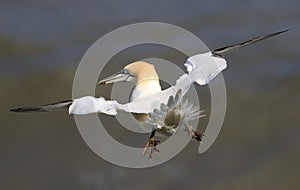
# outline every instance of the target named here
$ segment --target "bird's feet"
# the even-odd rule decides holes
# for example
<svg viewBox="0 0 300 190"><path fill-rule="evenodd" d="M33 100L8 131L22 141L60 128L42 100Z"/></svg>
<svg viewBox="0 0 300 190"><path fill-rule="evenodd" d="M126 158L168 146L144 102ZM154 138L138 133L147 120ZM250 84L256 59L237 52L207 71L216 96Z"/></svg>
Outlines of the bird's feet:
<svg viewBox="0 0 300 190"><path fill-rule="evenodd" d="M188 131L189 135L191 138L196 140L201 143L202 141L202 137L203 139L204 134L203 132L194 130L190 125L185 125L186 129L184 130Z"/></svg>
<svg viewBox="0 0 300 190"><path fill-rule="evenodd" d="M152 136L152 138L149 138L149 139L145 148L144 147L143 155L144 157L147 153L148 151L149 153L149 158L148 156L150 163L152 160L152 154L155 153L159 154L160 152L156 147L159 143L160 145L160 141L159 140L155 140Z"/></svg>

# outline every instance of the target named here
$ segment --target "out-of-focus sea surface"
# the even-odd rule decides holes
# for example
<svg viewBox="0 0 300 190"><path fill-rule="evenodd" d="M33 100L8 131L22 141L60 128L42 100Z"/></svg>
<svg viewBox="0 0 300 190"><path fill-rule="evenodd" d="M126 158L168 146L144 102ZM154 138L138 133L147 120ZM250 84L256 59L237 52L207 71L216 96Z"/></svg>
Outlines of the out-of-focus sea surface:
<svg viewBox="0 0 300 190"><path fill-rule="evenodd" d="M171 0L163 1L72 1L42 0L15 1L1 0L0 5L0 131L0 189L92 189L203 189L208 190L225 189L300 189L300 127L299 102L300 92L300 65L299 61L300 3L294 0L278 1L240 1L236 0L188 1ZM198 145L193 141L178 155L166 163L156 167L145 169L129 169L116 166L100 158L90 150L81 137L76 127L73 117L62 111L47 113L19 114L11 113L7 110L15 107L49 103L71 98L73 77L82 56L93 43L105 34L124 25L148 21L165 22L184 28L198 36L208 47L212 49L239 42L256 36L290 28L289 32L242 49L227 56L228 68L223 73L227 89L227 112L223 128L213 146L204 154L197 154ZM185 60L169 49L156 46L142 46L133 48L122 53L122 58L111 62L115 65L108 68L103 75L108 76L136 58L161 57L180 63ZM141 147L145 144L148 134L134 135L116 125L112 125L110 131L117 140ZM209 110L210 101L207 87L196 87L202 93L201 104L205 110ZM110 87L105 87L96 90L98 95L109 97ZM204 130L208 116L197 127ZM103 117L108 123L111 117Z"/></svg>

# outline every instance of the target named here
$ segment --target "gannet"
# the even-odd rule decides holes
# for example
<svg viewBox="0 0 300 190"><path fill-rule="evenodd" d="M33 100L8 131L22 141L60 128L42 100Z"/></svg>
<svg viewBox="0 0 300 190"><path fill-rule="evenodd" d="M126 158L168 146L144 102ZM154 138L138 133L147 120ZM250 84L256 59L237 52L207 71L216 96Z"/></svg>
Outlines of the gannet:
<svg viewBox="0 0 300 190"><path fill-rule="evenodd" d="M144 152L144 154L150 149L150 159L153 151L158 151L155 146L160 142L153 138L156 132L169 136L175 133L179 124L185 126L191 137L201 142L202 132L195 131L192 127L188 125L188 121L202 116L199 107L195 106L191 103L187 102L183 97L189 89L192 84L196 83L200 85L206 85L228 66L224 57L227 53L232 52L246 46L288 31L287 29L282 31L273 33L263 36L256 37L241 43L236 44L216 49L212 51L195 55L188 58L185 64L188 74L184 74L177 79L175 84L167 89L162 90L159 81L159 77L153 65L143 61L139 61L129 64L119 72L98 82L99 85L109 84L112 83L126 81L130 82L135 81L135 86L131 94L129 103L121 104L114 100L106 100L102 97L97 98L90 96L86 96L70 100L39 106L24 107L10 110L14 112L45 112L60 109L68 109L69 114L82 115L96 113L102 113L110 115L115 115L120 111L132 113L137 120L153 124L155 126L152 131Z"/></svg>
<svg viewBox="0 0 300 190"><path fill-rule="evenodd" d="M157 104L154 109L150 114L140 113L133 113L133 116L138 120L144 122L149 122L156 125L151 134L144 152L145 154L149 148L150 152L150 158L153 151L159 151L154 147L160 142L154 139L155 132L158 132L167 136L173 135L176 131L180 122L188 131L191 137L201 142L203 133L199 131L195 131L187 122L198 117L202 117L200 109L187 102L182 101L182 94L184 95L188 90L191 84L195 82L201 85L205 85L227 67L226 62L223 55L248 45L287 31L287 30L263 36L251 39L244 42L229 46L219 48L211 52L196 55L189 58L185 64L186 67L189 74L181 76L177 81L175 86L163 91L159 83L159 77L153 65L142 61L138 61L127 65L122 70L115 74L99 81L98 84L101 85L109 84L117 82L129 81L130 82L135 80L135 85L130 96L130 102L149 102L149 100L155 101L152 98L161 99L159 108Z"/></svg>
<svg viewBox="0 0 300 190"><path fill-rule="evenodd" d="M97 85L103 85L118 82L130 81L135 81L135 85L130 95L130 102L149 102L150 104L154 96L155 100L160 99L158 102L160 103L159 107L156 106L152 107L149 103L148 105L152 111L147 113L141 113L131 112L135 119L139 121L148 123L153 125L153 129L151 133L145 149L143 153L145 155L149 149L149 158L151 161L153 152L159 152L155 146L161 142L155 139L155 133L157 132L165 136L171 136L177 131L179 123L183 125L189 133L192 138L201 142L203 134L202 132L196 131L188 124L188 121L204 116L197 106L193 106L193 104L183 99L182 94L183 89L185 94L187 90L192 82L187 75L182 77L180 80L185 80L186 82L178 88L173 88L163 91L160 85L159 77L155 68L153 65L144 61L138 61L129 64L122 69L122 70L115 74L99 81ZM173 91L177 94L171 92Z"/></svg>

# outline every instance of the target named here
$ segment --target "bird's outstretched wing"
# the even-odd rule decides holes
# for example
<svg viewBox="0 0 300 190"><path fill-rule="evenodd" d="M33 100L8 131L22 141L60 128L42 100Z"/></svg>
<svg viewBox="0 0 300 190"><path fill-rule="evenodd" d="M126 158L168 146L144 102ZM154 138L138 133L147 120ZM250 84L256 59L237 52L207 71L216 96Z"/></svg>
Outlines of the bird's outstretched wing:
<svg viewBox="0 0 300 190"><path fill-rule="evenodd" d="M226 54L232 52L241 48L249 45L260 41L277 35L286 32L290 30L288 29L286 30L285 30L277 32L262 36L252 38L252 39L239 43L232 45L224 47L223 47L216 49L213 51L212 52L214 55L223 57Z"/></svg>
<svg viewBox="0 0 300 190"><path fill-rule="evenodd" d="M194 82L194 81L200 85L205 85L207 84L213 79L221 72L225 69L226 69L227 65L225 58L224 60L224 55L228 53L232 52L241 48L249 45L266 39L277 35L288 31L289 30L284 30L282 31L273 33L263 36L256 37L246 41L236 44L220 48L217 49L211 52L210 52L199 54L189 57L184 65L185 65L189 74L189 76L190 80Z"/></svg>
<svg viewBox="0 0 300 190"><path fill-rule="evenodd" d="M70 100L65 100L67 101L62 101L50 104L37 106L24 107L20 108L12 109L9 111L16 112L46 112L56 110L65 109L69 107L72 103L74 101Z"/></svg>
<svg viewBox="0 0 300 190"><path fill-rule="evenodd" d="M19 108L10 110L16 112L45 112L60 109L69 108L69 114L74 114L81 115L93 113L103 113L111 115L116 115L119 110L132 113L151 113L155 108L159 109L161 104L166 104L168 100L176 94L181 89L183 96L188 91L192 83L195 82L200 85L206 85L222 71L227 67L226 61L223 57L223 55L251 44L288 31L287 29L282 31L263 36L257 37L247 41L240 43L216 49L215 51L195 55L189 58L185 64L187 68L188 74L185 74L178 78L175 85L151 97L132 102L125 104L121 104L116 101L105 100L103 97L98 98L87 96L71 100L59 102L52 104L37 106Z"/></svg>
<svg viewBox="0 0 300 190"><path fill-rule="evenodd" d="M33 106L23 107L9 110L15 112L22 112L26 113L33 112L47 112L51 111L64 109L68 109L69 114L82 115L90 114L95 113L103 113L109 115L116 115L119 111L123 111L131 113L149 113L154 109L150 109L151 105L150 103L148 106L145 100L123 104L121 104L114 100L105 100L103 97L97 98L90 96L86 96L78 98L72 100L67 100L45 105Z"/></svg>

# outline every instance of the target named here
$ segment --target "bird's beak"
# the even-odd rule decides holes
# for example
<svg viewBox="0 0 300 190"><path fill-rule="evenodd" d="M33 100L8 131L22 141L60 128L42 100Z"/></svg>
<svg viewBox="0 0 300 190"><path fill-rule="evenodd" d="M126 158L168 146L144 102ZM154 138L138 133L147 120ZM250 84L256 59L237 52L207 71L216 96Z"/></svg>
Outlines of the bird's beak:
<svg viewBox="0 0 300 190"><path fill-rule="evenodd" d="M98 85L102 85L118 82L129 81L131 79L132 75L127 72L124 72L124 70L121 70L121 71L115 74L105 78L101 80L96 84Z"/></svg>

